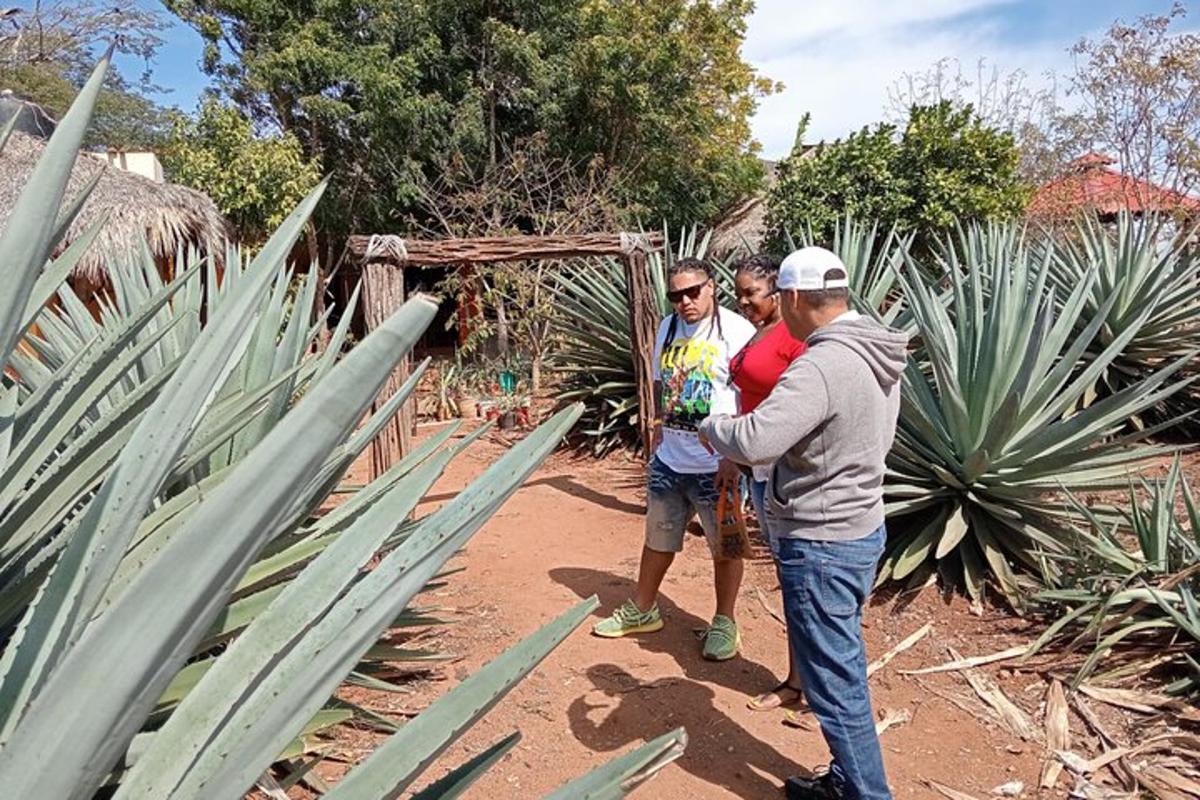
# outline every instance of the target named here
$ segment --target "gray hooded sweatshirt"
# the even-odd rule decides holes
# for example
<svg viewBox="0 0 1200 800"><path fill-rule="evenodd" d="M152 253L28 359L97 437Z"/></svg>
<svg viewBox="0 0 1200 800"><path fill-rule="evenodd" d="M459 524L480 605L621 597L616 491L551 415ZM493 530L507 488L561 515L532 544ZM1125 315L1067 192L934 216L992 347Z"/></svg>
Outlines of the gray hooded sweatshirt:
<svg viewBox="0 0 1200 800"><path fill-rule="evenodd" d="M698 429L719 453L741 464L774 464L768 484L766 504L773 536L823 540L852 540L872 534L884 522L883 483L886 456L893 443L900 402L900 379L906 364L907 335L863 317L838 320L815 331L807 340L808 350L783 373L772 392L752 413L737 417L713 416L704 421Z"/></svg>

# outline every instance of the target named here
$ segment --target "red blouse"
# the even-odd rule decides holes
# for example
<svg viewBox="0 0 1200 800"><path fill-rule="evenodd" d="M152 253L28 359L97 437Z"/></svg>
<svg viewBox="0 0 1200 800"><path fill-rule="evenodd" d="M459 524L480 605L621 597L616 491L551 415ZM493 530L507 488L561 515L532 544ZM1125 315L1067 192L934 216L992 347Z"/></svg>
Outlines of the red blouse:
<svg viewBox="0 0 1200 800"><path fill-rule="evenodd" d="M740 389L740 413L748 413L754 410L771 392L783 371L798 357L805 352L806 344L791 337L784 322L780 321L760 339L748 345L736 354L729 365L732 382Z"/></svg>

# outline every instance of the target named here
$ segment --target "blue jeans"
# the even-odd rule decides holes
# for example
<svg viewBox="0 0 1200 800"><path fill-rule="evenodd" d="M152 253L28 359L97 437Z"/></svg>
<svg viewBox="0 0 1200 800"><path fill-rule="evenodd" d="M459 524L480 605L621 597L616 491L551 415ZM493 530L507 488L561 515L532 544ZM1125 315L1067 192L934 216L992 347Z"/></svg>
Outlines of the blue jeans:
<svg viewBox="0 0 1200 800"><path fill-rule="evenodd" d="M750 485L751 498L760 530L763 532L764 536L768 536L765 499L766 485L766 481L751 480Z"/></svg>
<svg viewBox="0 0 1200 800"><path fill-rule="evenodd" d="M890 796L872 711L866 673L867 663L861 625L863 606L872 587L886 538L883 525L865 538L851 541L816 541L783 537L773 542L780 576L789 638L808 704L816 716L833 757L831 771L849 800L889 800Z"/></svg>

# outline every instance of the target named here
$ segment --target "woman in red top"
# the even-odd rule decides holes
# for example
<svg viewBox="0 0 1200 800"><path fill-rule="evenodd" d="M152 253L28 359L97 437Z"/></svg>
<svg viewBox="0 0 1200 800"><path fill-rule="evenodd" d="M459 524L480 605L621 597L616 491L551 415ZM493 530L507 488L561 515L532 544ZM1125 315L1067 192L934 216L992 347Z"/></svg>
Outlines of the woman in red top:
<svg viewBox="0 0 1200 800"><path fill-rule="evenodd" d="M735 279L735 290L740 313L758 328L756 334L730 362L730 380L739 388L739 411L744 414L753 411L771 392L780 376L793 360L804 352L806 345L792 337L782 322L775 287L781 261L777 257L766 254L755 254L738 263ZM793 664L794 660L789 652L789 669L787 679L771 690L751 700L748 706L754 710L766 710L798 703L801 698L799 678ZM753 466L751 493L760 527L771 539L765 506L765 494L770 465Z"/></svg>

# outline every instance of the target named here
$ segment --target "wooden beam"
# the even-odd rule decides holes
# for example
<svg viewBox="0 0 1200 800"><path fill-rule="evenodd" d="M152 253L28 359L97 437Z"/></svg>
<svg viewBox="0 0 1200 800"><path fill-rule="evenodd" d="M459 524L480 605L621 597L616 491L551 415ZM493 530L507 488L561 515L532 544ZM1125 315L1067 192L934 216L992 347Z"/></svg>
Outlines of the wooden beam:
<svg viewBox="0 0 1200 800"><path fill-rule="evenodd" d="M363 269L363 307L365 326L368 334L377 328L403 304L405 297L403 272L384 262L370 262ZM383 429L371 444L371 478L379 476L411 450L411 434L414 418L414 399L410 399L404 403L399 412ZM388 379L372 407L374 413L395 394L408 378L410 370L409 356L405 356Z"/></svg>
<svg viewBox="0 0 1200 800"><path fill-rule="evenodd" d="M642 451L648 460L653 454L649 451L653 436L654 409L656 401L653 384L653 354L659 321L653 286L645 250L633 249L623 257L627 291L627 300L630 316L631 355L633 359L639 406L639 429Z"/></svg>
<svg viewBox="0 0 1200 800"><path fill-rule="evenodd" d="M590 234L565 236L521 236L436 240L409 240L389 235L356 235L349 237L348 246L351 255L361 262L438 266L546 259L550 260L594 256L623 256L629 248L630 236L622 234ZM638 239L651 249L659 249L664 245L661 234L637 234Z"/></svg>

